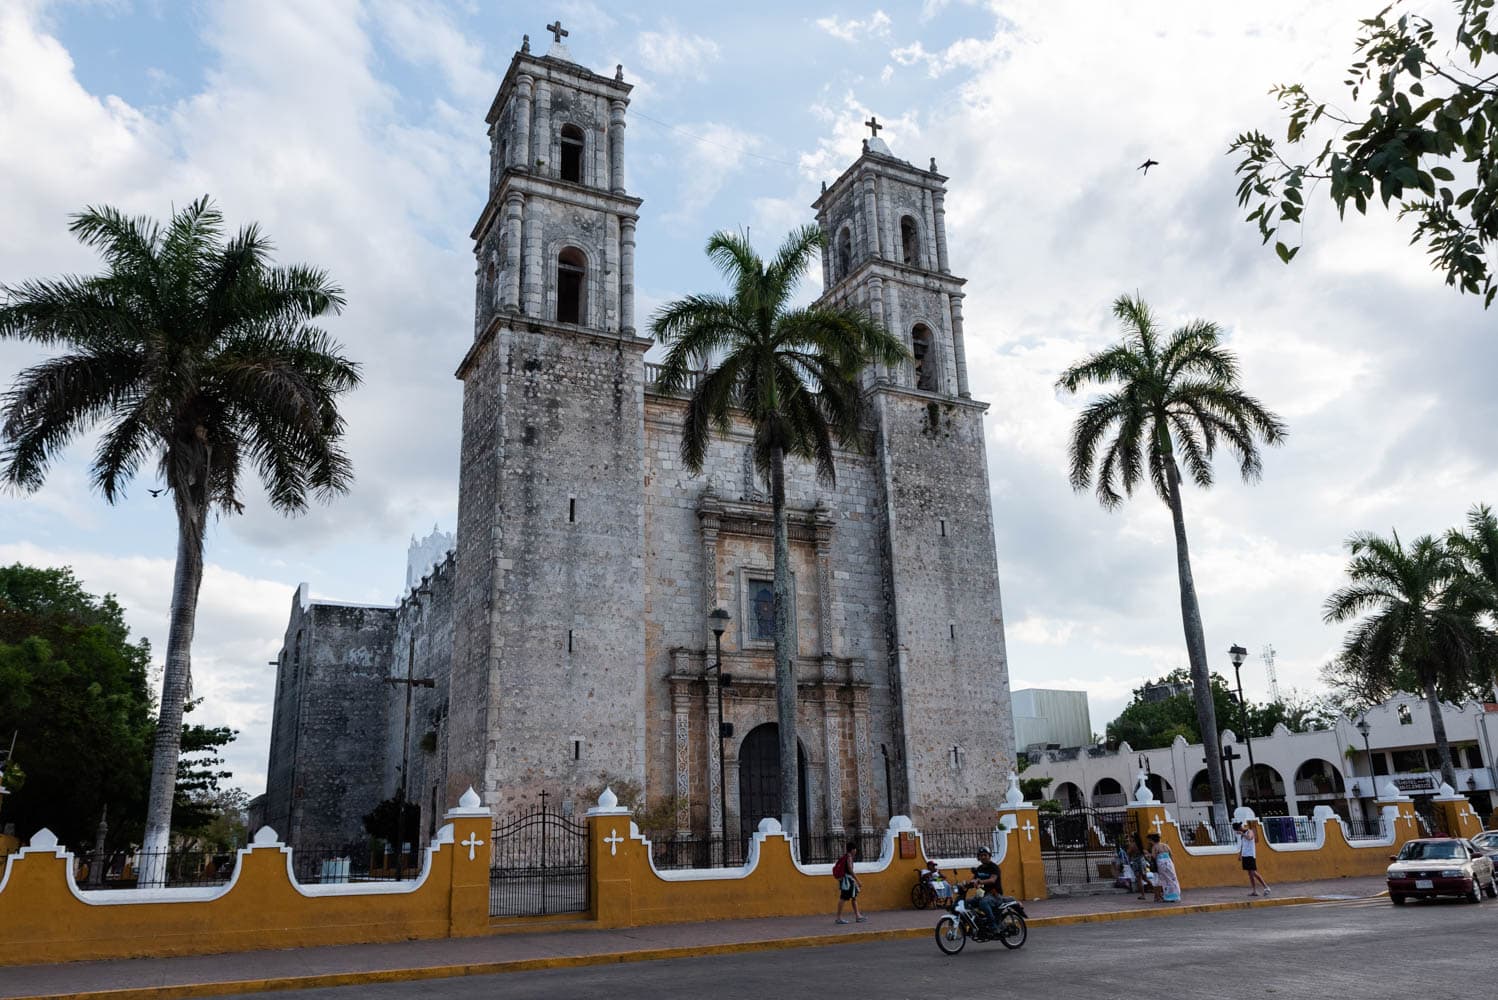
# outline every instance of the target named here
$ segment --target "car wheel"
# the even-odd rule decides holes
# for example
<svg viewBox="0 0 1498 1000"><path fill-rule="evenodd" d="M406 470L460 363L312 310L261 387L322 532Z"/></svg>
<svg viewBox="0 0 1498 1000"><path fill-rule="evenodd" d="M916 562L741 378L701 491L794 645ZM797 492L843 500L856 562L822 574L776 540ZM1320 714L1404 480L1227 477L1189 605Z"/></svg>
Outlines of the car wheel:
<svg viewBox="0 0 1498 1000"><path fill-rule="evenodd" d="M1486 893L1490 899L1498 899L1498 872L1489 879L1486 889Z"/></svg>
<svg viewBox="0 0 1498 1000"><path fill-rule="evenodd" d="M1393 905L1402 906L1406 904L1406 897L1401 895L1391 894L1391 901Z"/></svg>
<svg viewBox="0 0 1498 1000"><path fill-rule="evenodd" d="M1465 897L1469 902L1480 905L1483 895L1479 882L1474 878L1472 881L1470 890Z"/></svg>

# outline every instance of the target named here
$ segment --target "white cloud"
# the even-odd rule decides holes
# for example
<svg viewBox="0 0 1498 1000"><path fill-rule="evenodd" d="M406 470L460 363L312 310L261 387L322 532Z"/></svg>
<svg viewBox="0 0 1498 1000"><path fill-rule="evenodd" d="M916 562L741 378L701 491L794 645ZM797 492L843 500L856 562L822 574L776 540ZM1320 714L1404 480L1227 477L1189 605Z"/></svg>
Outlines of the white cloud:
<svg viewBox="0 0 1498 1000"><path fill-rule="evenodd" d="M379 0L372 9L386 41L407 60L418 65L428 64L437 66L453 91L473 103L487 102L497 89L494 75L484 68L484 49L448 16L441 6L429 0Z"/></svg>
<svg viewBox="0 0 1498 1000"><path fill-rule="evenodd" d="M647 71L666 76L681 76L702 79L707 67L719 59L719 47L716 42L704 36L685 33L668 21L657 31L643 31L638 35L637 48Z"/></svg>
<svg viewBox="0 0 1498 1000"><path fill-rule="evenodd" d="M205 564L193 650L193 696L203 700L191 720L206 725L227 725L239 731L239 737L224 750L227 765L234 775L230 783L256 795L264 788L275 672L267 665L279 650L293 591L285 582L252 578L211 562ZM119 599L133 637L151 640L153 669L159 671L165 653L174 567L172 559L141 556L112 557L89 551L42 547L29 542L0 543L0 564L17 562L40 567L71 567L86 590L95 594L113 593Z"/></svg>
<svg viewBox="0 0 1498 1000"><path fill-rule="evenodd" d="M862 38L877 37L889 37L893 21L882 9L876 9L869 17L862 19L841 19L835 16L818 18L815 23L822 31L842 41L853 42Z"/></svg>
<svg viewBox="0 0 1498 1000"><path fill-rule="evenodd" d="M925 65L928 75L935 78L957 69L979 69L1000 56L1006 51L1011 41L1007 36L1000 35L988 40L966 38L955 41L939 52L929 52L919 40L891 51L889 56L902 66Z"/></svg>

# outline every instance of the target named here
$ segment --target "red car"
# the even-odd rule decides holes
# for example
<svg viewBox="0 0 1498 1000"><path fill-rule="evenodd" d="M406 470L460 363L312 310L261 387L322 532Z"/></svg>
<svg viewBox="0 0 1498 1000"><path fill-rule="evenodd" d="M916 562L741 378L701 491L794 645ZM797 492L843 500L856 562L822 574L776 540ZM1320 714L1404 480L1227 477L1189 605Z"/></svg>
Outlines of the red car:
<svg viewBox="0 0 1498 1000"><path fill-rule="evenodd" d="M1401 905L1409 898L1455 896L1480 904L1484 892L1491 898L1498 898L1498 885L1493 861L1468 840L1449 838L1429 838L1406 842L1387 870L1387 884L1392 904Z"/></svg>

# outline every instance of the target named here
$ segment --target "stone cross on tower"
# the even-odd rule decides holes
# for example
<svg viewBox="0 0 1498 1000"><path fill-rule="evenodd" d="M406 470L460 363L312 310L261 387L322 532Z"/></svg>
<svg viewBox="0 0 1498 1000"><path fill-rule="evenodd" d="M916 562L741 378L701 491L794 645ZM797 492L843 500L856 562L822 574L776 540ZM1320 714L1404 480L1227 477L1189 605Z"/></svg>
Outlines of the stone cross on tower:
<svg viewBox="0 0 1498 1000"><path fill-rule="evenodd" d="M884 126L879 124L876 117L871 115L871 118L863 124L871 129L872 136L877 139L878 133Z"/></svg>
<svg viewBox="0 0 1498 1000"><path fill-rule="evenodd" d="M559 18L552 23L546 26L545 30L553 34L555 42L560 44L562 38L567 37L570 33L562 27Z"/></svg>

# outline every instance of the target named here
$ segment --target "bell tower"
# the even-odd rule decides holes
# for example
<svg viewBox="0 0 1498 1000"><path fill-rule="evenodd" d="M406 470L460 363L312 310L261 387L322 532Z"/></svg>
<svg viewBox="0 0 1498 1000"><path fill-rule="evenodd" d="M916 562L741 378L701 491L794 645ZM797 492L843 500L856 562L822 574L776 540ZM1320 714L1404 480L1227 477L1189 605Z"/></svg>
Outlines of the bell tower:
<svg viewBox="0 0 1498 1000"><path fill-rule="evenodd" d="M487 200L472 231L476 260L475 339L457 370L464 392L449 732L448 799L472 784L490 802L512 807L599 781L644 783L645 717L643 544L644 352L650 342L635 334L633 266L638 199L627 194L624 169L625 117L631 89L621 68L599 75L575 61L564 42L569 32L557 21L545 56L532 53L528 38L514 55L486 118L491 159Z"/></svg>
<svg viewBox="0 0 1498 1000"><path fill-rule="evenodd" d="M872 117L860 157L812 204L825 237L823 301L864 308L904 341L911 358L899 367L868 373L884 519L887 652L901 748L898 804L915 816L976 805L998 808L1015 752L983 420L988 405L971 399L965 355L962 305L964 281L950 270L945 224L945 180L933 160L925 170L897 157L878 134L882 126ZM962 724L953 726L953 706L963 706Z"/></svg>

